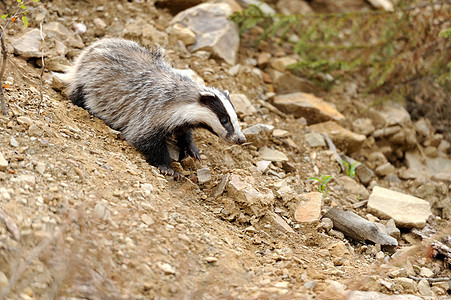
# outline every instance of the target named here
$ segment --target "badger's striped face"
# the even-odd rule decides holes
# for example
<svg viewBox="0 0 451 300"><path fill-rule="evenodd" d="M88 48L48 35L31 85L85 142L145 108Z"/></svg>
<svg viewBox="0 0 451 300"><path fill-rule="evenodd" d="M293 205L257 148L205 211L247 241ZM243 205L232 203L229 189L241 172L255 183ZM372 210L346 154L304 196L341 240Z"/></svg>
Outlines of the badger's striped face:
<svg viewBox="0 0 451 300"><path fill-rule="evenodd" d="M235 110L230 100L228 91L223 91L209 88L200 94L199 103L210 111L207 115L202 118L202 126L208 129L218 136L229 142L239 144L245 143L246 139L240 128Z"/></svg>

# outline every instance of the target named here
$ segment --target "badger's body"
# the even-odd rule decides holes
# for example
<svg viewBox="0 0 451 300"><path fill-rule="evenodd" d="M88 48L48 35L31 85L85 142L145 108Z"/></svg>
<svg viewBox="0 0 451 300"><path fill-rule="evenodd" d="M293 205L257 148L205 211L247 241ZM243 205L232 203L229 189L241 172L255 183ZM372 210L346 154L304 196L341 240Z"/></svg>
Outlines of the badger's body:
<svg viewBox="0 0 451 300"><path fill-rule="evenodd" d="M201 85L171 67L164 59L164 50L158 46L150 50L140 46L134 42L122 39L102 39L85 49L76 60L73 67L60 77L67 84L69 96L73 103L84 108L97 117L103 120L114 129L122 131L123 137L144 154L148 163L157 167L165 174L174 174L166 143L167 136L175 135L182 157L187 154L200 160L199 153L193 141L192 130L197 127L203 127L229 142L240 144L246 141L240 128L234 108L229 99L228 92Z"/></svg>

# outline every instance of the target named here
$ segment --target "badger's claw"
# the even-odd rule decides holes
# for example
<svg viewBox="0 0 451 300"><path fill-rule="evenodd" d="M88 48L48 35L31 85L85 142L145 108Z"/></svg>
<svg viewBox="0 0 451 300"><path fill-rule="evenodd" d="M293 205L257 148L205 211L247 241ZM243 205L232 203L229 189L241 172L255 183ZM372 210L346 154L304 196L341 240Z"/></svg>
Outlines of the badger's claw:
<svg viewBox="0 0 451 300"><path fill-rule="evenodd" d="M160 173L166 176L173 176L175 180L183 178L182 177L182 175L174 170L172 167L168 166L158 166Z"/></svg>

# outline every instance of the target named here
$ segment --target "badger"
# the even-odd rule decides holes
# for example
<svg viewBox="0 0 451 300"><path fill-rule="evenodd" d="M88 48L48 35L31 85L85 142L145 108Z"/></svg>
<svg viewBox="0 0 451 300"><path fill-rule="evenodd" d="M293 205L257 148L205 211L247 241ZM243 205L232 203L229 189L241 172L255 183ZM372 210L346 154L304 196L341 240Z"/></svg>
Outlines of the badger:
<svg viewBox="0 0 451 300"><path fill-rule="evenodd" d="M148 49L132 41L118 38L105 38L94 43L82 51L73 64L64 74L56 75L66 84L68 97L74 104L83 108L103 121L113 129L121 131L124 138L144 155L147 162L156 167L165 175L181 176L171 168L171 160L166 142L169 137L174 137L180 150L180 159L188 155L200 161L200 155L193 139L193 128L204 128L230 143L242 144L247 140L241 130L234 107L230 100L229 92L197 83L177 69L172 68L164 58L165 50L158 45Z"/></svg>

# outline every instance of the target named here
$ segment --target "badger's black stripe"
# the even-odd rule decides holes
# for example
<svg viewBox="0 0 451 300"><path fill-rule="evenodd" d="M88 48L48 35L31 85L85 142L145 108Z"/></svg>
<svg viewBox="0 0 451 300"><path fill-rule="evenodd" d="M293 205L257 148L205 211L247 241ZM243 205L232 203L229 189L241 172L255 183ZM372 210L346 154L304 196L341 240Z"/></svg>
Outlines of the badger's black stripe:
<svg viewBox="0 0 451 300"><path fill-rule="evenodd" d="M70 99L73 103L74 104L83 108L87 108L85 106L85 99L86 93L85 95L84 89L82 85L77 85L77 86L73 92L70 96Z"/></svg>
<svg viewBox="0 0 451 300"><path fill-rule="evenodd" d="M201 103L206 106L212 111L216 114L221 123L226 130L228 134L226 135L231 135L234 133L234 129L229 115L221 100L215 96L216 97L210 96L201 96L200 99L200 103Z"/></svg>

